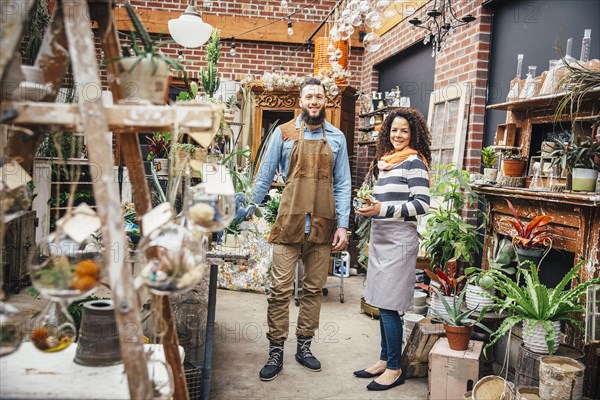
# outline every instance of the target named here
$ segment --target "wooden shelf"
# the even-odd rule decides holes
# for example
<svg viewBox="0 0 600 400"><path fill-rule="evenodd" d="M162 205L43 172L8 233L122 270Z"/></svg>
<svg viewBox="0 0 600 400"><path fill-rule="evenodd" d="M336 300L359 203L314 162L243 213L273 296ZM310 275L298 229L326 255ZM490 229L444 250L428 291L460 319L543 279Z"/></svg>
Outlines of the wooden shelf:
<svg viewBox="0 0 600 400"><path fill-rule="evenodd" d="M562 97L563 97L568 93L564 92L545 96L536 97L532 99L527 99L509 102L495 104L487 106L487 109L498 110L503 110L507 111L512 110L516 110L530 108L541 108L551 106L555 107ZM587 93L584 97L585 100L600 98L600 88Z"/></svg>
<svg viewBox="0 0 600 400"><path fill-rule="evenodd" d="M563 192L537 191L526 188L517 188L483 185L485 186L474 185L473 190L485 195L500 196L507 198L518 198L530 200L542 200L548 202L552 202L576 204L596 207L600 206L600 194L584 192L579 193L573 192Z"/></svg>
<svg viewBox="0 0 600 400"><path fill-rule="evenodd" d="M123 104L106 107L106 113L110 130L116 132L123 132L136 133L140 131L167 131L174 130L175 126L193 129L198 132L213 132L218 129L219 115L223 107L217 105L201 103L176 103L172 106L140 105ZM10 123L22 126L30 126L51 125L60 129L83 131L83 124L77 104L57 103L13 102L2 102L1 109L13 108L19 112L19 116Z"/></svg>
<svg viewBox="0 0 600 400"><path fill-rule="evenodd" d="M368 132L374 130L375 126L374 125L370 125L370 126L363 127L359 127L358 130L359 131L364 132Z"/></svg>
<svg viewBox="0 0 600 400"><path fill-rule="evenodd" d="M395 107L388 106L381 108L368 113L363 114L359 114L359 117L369 117L398 109L399 107Z"/></svg>
<svg viewBox="0 0 600 400"><path fill-rule="evenodd" d="M377 141L376 140L372 140L370 141L357 141L358 145L370 145L377 144Z"/></svg>

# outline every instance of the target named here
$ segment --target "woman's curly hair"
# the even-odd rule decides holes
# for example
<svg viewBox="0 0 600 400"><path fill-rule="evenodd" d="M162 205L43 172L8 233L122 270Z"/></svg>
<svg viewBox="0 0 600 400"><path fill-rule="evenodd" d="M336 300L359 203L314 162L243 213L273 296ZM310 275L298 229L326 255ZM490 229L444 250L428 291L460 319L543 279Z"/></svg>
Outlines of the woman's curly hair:
<svg viewBox="0 0 600 400"><path fill-rule="evenodd" d="M431 164L431 153L430 149L431 141L431 135L428 128L427 123L422 113L414 108L404 107L391 111L386 118L382 125L377 145L376 160L378 160L385 155L395 150L390 140L390 132L392 123L396 117L400 117L404 118L409 122L411 136L409 146L413 149L417 151L426 159L428 164Z"/></svg>

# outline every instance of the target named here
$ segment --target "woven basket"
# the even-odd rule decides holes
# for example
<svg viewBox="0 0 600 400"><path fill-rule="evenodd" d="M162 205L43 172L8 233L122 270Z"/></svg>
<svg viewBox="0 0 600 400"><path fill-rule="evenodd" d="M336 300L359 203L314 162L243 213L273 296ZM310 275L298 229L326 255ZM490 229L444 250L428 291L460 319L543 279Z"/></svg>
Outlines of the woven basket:
<svg viewBox="0 0 600 400"><path fill-rule="evenodd" d="M315 40L314 76L319 75L320 70L330 70L331 66L329 60L330 56L327 51L327 49L331 41L330 37L321 37L316 39ZM337 42L333 42L336 47L342 51L342 55L338 62L343 69L347 70L348 64L348 54L349 46L347 40L341 40ZM345 79L335 79L336 84L344 85L347 83Z"/></svg>

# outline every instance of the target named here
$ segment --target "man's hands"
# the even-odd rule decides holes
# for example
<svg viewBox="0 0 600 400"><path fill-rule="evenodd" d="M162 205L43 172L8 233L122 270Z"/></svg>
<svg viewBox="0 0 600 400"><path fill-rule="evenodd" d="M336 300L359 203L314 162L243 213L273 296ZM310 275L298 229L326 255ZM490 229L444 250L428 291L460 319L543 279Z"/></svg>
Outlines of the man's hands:
<svg viewBox="0 0 600 400"><path fill-rule="evenodd" d="M347 229L342 227L338 227L334 234L332 245L332 251L339 251L343 249L346 245L347 243Z"/></svg>
<svg viewBox="0 0 600 400"><path fill-rule="evenodd" d="M363 216L368 217L379 215L381 210L381 203L378 201L376 201L370 205L366 207L360 208L355 210L356 213Z"/></svg>

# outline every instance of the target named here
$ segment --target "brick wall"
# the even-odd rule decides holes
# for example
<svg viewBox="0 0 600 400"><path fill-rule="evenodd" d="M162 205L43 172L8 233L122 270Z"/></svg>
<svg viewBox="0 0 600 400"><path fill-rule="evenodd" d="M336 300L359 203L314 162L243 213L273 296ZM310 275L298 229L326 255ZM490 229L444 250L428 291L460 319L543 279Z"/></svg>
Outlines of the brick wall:
<svg viewBox="0 0 600 400"><path fill-rule="evenodd" d="M461 7L460 16L470 13L477 18L474 22L458 29L455 44L446 49L446 54L442 56L436 56L434 90L441 88L451 83L464 82L470 82L472 89L467 132L467 139L463 164L466 169L479 171L480 161L480 150L482 146L484 130L483 125L485 106L485 97L488 77L487 73L490 51L491 23L491 11L481 6L484 0L460 0L456 1ZM365 52L362 72L360 89L370 92L378 89L378 73L374 67L378 64L410 46L424 39L426 30L414 28L408 22L409 17L382 36L383 47L376 53ZM358 166L354 172L354 182L362 181L366 170ZM416 11L415 16L423 20L427 17L424 7ZM424 93L420 95L429 95L429 93Z"/></svg>

